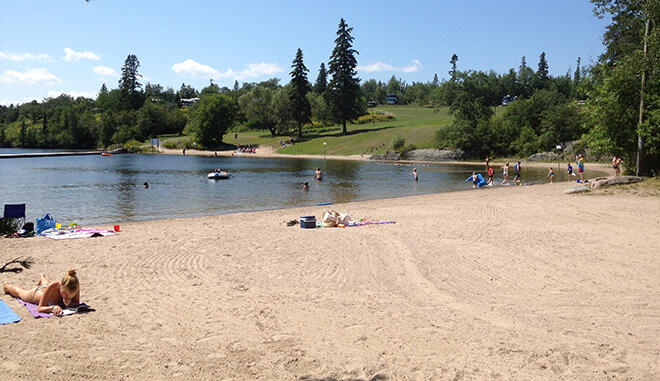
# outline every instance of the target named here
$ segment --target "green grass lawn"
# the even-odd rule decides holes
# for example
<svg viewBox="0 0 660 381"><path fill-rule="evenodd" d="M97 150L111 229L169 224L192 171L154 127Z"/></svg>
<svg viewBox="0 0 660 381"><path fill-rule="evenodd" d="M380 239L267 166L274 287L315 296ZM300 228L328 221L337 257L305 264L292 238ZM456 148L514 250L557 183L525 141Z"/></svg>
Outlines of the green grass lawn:
<svg viewBox="0 0 660 381"><path fill-rule="evenodd" d="M303 140L295 139L296 143L292 146L281 148L276 152L288 154L311 154L320 155L324 154L323 142L327 143L325 152L329 155L345 155L382 153L390 149L390 143L393 136L400 134L405 140L407 144L413 144L418 148L431 148L435 132L438 128L448 125L451 121L447 108L443 108L436 112L431 108L412 106L397 106L377 106L374 111L387 113L395 116L393 121L364 124L347 124L348 135L343 136L341 132L341 126L337 125L315 128L306 127ZM287 141L288 137L272 137L268 131L238 132L235 140L233 132L225 134L223 141L229 144L247 144L266 145L278 148L280 140Z"/></svg>

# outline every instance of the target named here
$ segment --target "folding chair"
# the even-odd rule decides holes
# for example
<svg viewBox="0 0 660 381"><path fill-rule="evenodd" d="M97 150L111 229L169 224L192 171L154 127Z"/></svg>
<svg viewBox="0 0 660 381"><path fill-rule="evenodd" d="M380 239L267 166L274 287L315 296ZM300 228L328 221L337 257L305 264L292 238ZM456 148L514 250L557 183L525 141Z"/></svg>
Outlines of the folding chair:
<svg viewBox="0 0 660 381"><path fill-rule="evenodd" d="M7 219L12 218L19 219L21 227L25 222L26 217L25 212L26 208L26 204L4 204L4 215L2 219Z"/></svg>

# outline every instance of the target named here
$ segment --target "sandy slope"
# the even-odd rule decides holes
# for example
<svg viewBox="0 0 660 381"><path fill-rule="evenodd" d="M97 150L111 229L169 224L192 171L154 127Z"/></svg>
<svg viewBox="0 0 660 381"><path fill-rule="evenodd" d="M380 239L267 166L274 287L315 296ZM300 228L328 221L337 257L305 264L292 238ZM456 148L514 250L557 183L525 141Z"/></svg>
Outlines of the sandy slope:
<svg viewBox="0 0 660 381"><path fill-rule="evenodd" d="M306 230L285 226L284 221L308 214L320 215L328 206L128 224L114 237L67 241L40 239L0 239L0 260L26 254L36 259L34 267L19 274L0 274L0 279L29 286L41 271L58 278L72 264L80 271L83 300L97 308L92 314L37 321L8 296L1 296L24 320L17 324L0 326L0 379L130 378L135 379L371 379L408 380L445 379L660 379L660 197L563 195L566 184L540 186L502 188L333 205L334 209L360 217L396 220L397 224L337 229Z"/></svg>

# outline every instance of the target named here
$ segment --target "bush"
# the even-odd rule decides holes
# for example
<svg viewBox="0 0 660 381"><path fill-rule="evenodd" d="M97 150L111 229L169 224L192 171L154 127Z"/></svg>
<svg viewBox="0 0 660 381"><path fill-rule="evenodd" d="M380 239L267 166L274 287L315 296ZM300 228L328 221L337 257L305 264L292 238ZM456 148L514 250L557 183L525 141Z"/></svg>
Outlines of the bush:
<svg viewBox="0 0 660 381"><path fill-rule="evenodd" d="M373 121L378 122L383 122L392 121L395 119L394 116L385 114L376 114L374 115L369 114L365 115L359 116L355 123L356 124L364 124L373 123Z"/></svg>
<svg viewBox="0 0 660 381"><path fill-rule="evenodd" d="M125 143L124 146L129 152L134 153L146 152L148 150L144 147L144 143L138 141L134 139L132 139Z"/></svg>
<svg viewBox="0 0 660 381"><path fill-rule="evenodd" d="M404 160L408 158L408 153L415 150L416 148L416 146L412 144L408 144L407 146L403 147L401 151L399 152L401 159L405 159Z"/></svg>
<svg viewBox="0 0 660 381"><path fill-rule="evenodd" d="M401 152L404 148L405 144L405 139L398 133L392 137L391 142L391 147L393 151L397 152Z"/></svg>

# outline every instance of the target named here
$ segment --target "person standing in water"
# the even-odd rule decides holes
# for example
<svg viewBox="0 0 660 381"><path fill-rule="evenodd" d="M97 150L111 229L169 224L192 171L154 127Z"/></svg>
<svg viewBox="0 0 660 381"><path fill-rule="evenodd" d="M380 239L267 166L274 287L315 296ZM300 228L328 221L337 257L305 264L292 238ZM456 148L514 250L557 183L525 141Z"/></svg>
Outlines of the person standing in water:
<svg viewBox="0 0 660 381"><path fill-rule="evenodd" d="M578 170L580 177L580 182L583 183L584 181L584 159L583 154L580 154L578 160L577 165L578 163Z"/></svg>
<svg viewBox="0 0 660 381"><path fill-rule="evenodd" d="M506 164L502 167L503 173L503 180L501 184L508 184L509 178L509 164L507 161Z"/></svg>
<svg viewBox="0 0 660 381"><path fill-rule="evenodd" d="M320 181L322 181L323 177L323 175L320 169L321 168L316 168L315 173L315 180Z"/></svg>
<svg viewBox="0 0 660 381"><path fill-rule="evenodd" d="M521 185L522 181L521 176L521 163L519 160L514 167L515 176L513 181L515 182L519 185Z"/></svg>
<svg viewBox="0 0 660 381"><path fill-rule="evenodd" d="M487 156L485 160L486 168L487 171L489 167L489 157Z"/></svg>
<svg viewBox="0 0 660 381"><path fill-rule="evenodd" d="M417 182L418 180L418 173L416 168L413 168L413 171L409 174L412 175L414 177L414 181Z"/></svg>
<svg viewBox="0 0 660 381"><path fill-rule="evenodd" d="M577 175L573 172L573 168L570 162L569 161L567 168L568 177L568 181L572 181L572 177Z"/></svg>
<svg viewBox="0 0 660 381"><path fill-rule="evenodd" d="M550 183L553 183L553 181L555 177L555 173L552 167L550 167L547 175L546 178L550 178Z"/></svg>

